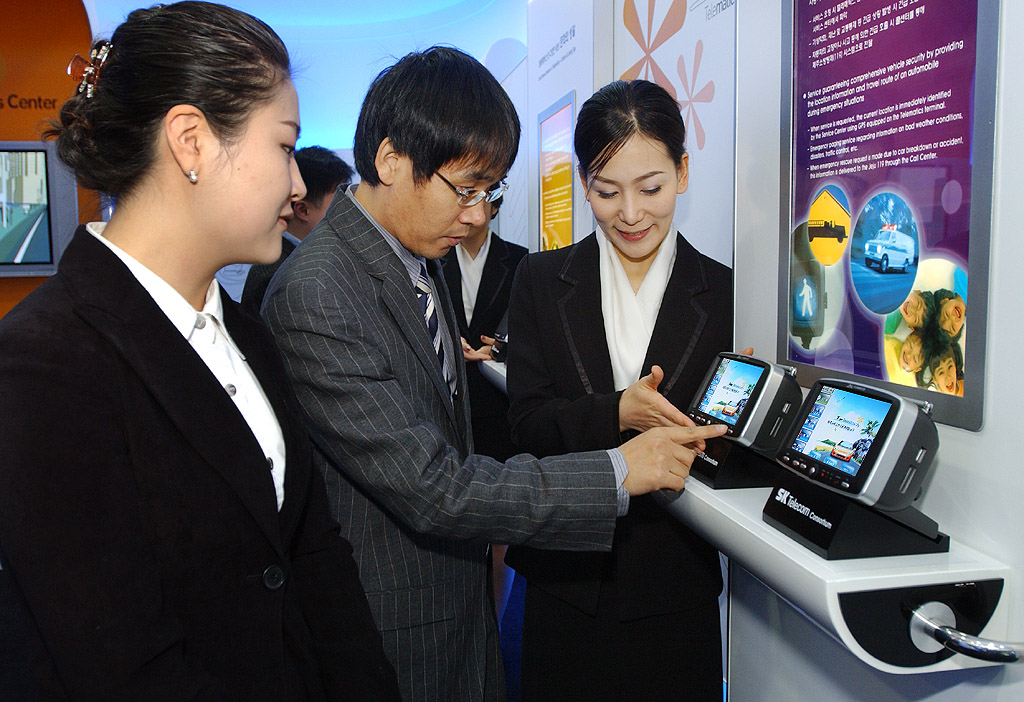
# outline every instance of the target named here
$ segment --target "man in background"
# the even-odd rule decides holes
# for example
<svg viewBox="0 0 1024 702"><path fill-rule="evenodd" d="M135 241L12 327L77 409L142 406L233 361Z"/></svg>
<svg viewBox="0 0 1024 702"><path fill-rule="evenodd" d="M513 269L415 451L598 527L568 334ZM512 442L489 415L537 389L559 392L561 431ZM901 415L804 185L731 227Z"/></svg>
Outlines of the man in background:
<svg viewBox="0 0 1024 702"><path fill-rule="evenodd" d="M500 197L492 202L483 202L485 222L469 226L469 233L440 260L453 304L466 362L475 452L503 461L514 455L507 418L509 405L507 395L492 384L481 374L478 361L490 359L494 334L507 312L513 278L518 265L528 249L504 240L490 230L490 222L496 217L502 201Z"/></svg>
<svg viewBox="0 0 1024 702"><path fill-rule="evenodd" d="M518 264L527 253L527 248L505 241L490 230L490 224L496 217L502 202L502 196L492 202L484 201L485 222L469 226L469 233L440 260L453 304L465 361L471 410L471 421L475 452L503 461L515 454L508 422L509 401L505 392L494 385L481 372L480 363L491 359L495 333L507 314L512 282ZM515 573L504 563L505 545L493 544L492 549L496 616L501 623Z"/></svg>
<svg viewBox="0 0 1024 702"><path fill-rule="evenodd" d="M333 152L321 146L311 146L294 151L294 155L298 169L306 186L306 196L293 204L293 215L283 236L281 257L272 264L254 265L249 269L241 295L241 305L257 316L270 280L283 262L322 219L332 201L338 186L347 186L352 179L353 169Z"/></svg>

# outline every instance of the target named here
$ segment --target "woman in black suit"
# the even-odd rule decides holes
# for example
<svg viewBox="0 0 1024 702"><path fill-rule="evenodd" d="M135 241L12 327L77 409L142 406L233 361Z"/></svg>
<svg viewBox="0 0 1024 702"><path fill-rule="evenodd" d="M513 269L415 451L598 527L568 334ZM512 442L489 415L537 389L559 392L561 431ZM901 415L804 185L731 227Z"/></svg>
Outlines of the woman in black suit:
<svg viewBox="0 0 1024 702"><path fill-rule="evenodd" d="M542 455L615 447L639 431L658 425L690 424L682 412L717 353L732 347L732 287L730 270L696 251L672 225L676 196L686 190L688 175L683 123L676 102L659 86L645 81L619 82L604 87L581 106L575 136L579 175L600 230L570 248L528 255L518 270L510 304L508 379L513 439L520 449ZM631 498L627 515L619 520L611 553L566 553L512 548L505 560L528 580L523 627L523 700L721 700L722 691L721 642L717 599L722 587L718 552L646 497Z"/></svg>
<svg viewBox="0 0 1024 702"><path fill-rule="evenodd" d="M219 291L213 272L231 262L269 263L277 259L290 206L306 192L292 155L300 124L286 48L271 28L249 15L215 4L185 2L132 12L114 35L71 64L80 84L52 127L61 156L82 184L117 198L111 221L81 227L61 259L58 272L0 322L0 564L0 581L8 629L20 638L1 667L10 675L31 671L16 684L6 677L4 694L45 699L234 699L243 700L398 699L397 682L382 650L348 545L330 518L322 476L315 470L297 404L268 331Z"/></svg>

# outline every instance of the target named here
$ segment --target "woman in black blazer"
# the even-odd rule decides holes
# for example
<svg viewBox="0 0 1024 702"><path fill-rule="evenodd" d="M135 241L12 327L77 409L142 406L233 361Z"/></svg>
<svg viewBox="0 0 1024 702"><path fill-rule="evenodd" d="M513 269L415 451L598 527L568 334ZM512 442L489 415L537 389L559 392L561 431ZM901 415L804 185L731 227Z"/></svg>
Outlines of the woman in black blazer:
<svg viewBox="0 0 1024 702"><path fill-rule="evenodd" d="M686 406L717 353L732 347L732 283L729 269L699 253L675 230L672 220L677 194L685 192L688 176L683 124L676 102L661 88L647 81L617 82L602 88L581 107L574 139L580 177L600 230L570 248L528 255L517 272L510 305L508 378L513 438L520 449L542 455L614 447L650 426L691 423L678 408ZM564 553L513 547L505 560L528 579L523 630L523 700L720 700L723 692L718 598L722 585L718 554L711 546L664 511L649 497L631 498L627 515L619 520L611 553Z"/></svg>
<svg viewBox="0 0 1024 702"><path fill-rule="evenodd" d="M118 202L109 224L81 227L61 259L58 272L0 322L0 587L6 660L1 662L5 699L148 700L224 699L243 700L398 700L396 678L383 653L347 542L329 516L323 479L314 466L297 404L268 331L220 292L212 274L228 262L273 262L291 206L306 191L292 157L300 119L285 46L268 26L248 15L216 4L185 2L132 12L109 41L96 43L89 58L71 63L80 85L52 127L60 154L84 186L111 194Z"/></svg>

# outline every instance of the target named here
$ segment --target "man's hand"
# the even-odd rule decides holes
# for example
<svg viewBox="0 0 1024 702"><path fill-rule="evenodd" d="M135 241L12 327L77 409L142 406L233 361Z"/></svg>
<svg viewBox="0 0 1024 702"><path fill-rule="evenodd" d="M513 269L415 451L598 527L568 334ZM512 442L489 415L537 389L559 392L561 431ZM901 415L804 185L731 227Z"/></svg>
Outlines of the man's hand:
<svg viewBox="0 0 1024 702"><path fill-rule="evenodd" d="M624 390L619 402L619 432L633 429L642 432L655 427L685 426L694 427L693 421L658 392L658 387L665 376L660 366L654 364L649 375L641 378Z"/></svg>
<svg viewBox="0 0 1024 702"><path fill-rule="evenodd" d="M726 432L726 425L717 424L698 427L661 427L653 428L619 447L626 460L629 471L623 486L631 496L640 495L661 489L667 489L677 491L683 489L696 453L704 449L704 439L718 437Z"/></svg>

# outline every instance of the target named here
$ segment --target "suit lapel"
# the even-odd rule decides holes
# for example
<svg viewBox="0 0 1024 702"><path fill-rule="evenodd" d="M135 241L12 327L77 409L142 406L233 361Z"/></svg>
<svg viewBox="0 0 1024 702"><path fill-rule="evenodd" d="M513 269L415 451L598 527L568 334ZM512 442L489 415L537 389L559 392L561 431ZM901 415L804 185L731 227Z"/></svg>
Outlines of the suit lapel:
<svg viewBox="0 0 1024 702"><path fill-rule="evenodd" d="M667 396L681 376L708 323L709 315L700 300L700 295L708 290L709 284L698 253L682 236L677 233L677 251L675 264L671 273L641 373L646 374L654 363L664 363L665 359L678 359L672 367L663 367L665 379L659 389Z"/></svg>
<svg viewBox="0 0 1024 702"><path fill-rule="evenodd" d="M81 230L63 258L68 263L64 270L78 298L76 312L115 347L180 431L182 436L233 488L278 552L283 552L272 480L254 478L251 470L265 465L262 450L240 413L211 372L150 296L113 253L89 234Z"/></svg>
<svg viewBox="0 0 1024 702"><path fill-rule="evenodd" d="M479 335L489 330L482 328L486 326L496 326L502 315L493 314L492 310L498 301L498 296L508 282L508 278L513 274L509 261L510 255L508 247L502 239L491 233L490 246L487 260L485 261L480 284L474 305L473 322L471 332L475 338L469 341L475 345L479 343ZM485 324L489 320L494 320L489 324Z"/></svg>
<svg viewBox="0 0 1024 702"><path fill-rule="evenodd" d="M286 377L284 370L277 359L272 356L276 353L272 337L240 314L238 307L227 299L227 295L222 291L225 324L235 344L245 356L248 364L259 381L265 395L270 403L281 429L286 448L285 499L277 519L282 536L286 542L297 524L301 514L300 506L305 504L309 468L311 464L306 431L301 423L293 420L301 415L301 410L289 402L291 396L287 387L283 384Z"/></svg>
<svg viewBox="0 0 1024 702"><path fill-rule="evenodd" d="M444 378L428 333L423 315L408 274L398 257L374 225L347 196L337 209L329 210L335 231L345 231L347 236L341 243L350 248L363 262L369 274L381 281L381 302L387 309L438 393L443 397L450 421L461 432L447 382ZM447 303L444 311L451 331L454 312L436 261L428 261L428 271L431 275L433 292L438 301ZM458 330L454 330L453 340L456 344L456 365L458 369L457 388L464 388L464 371L462 367Z"/></svg>
<svg viewBox="0 0 1024 702"><path fill-rule="evenodd" d="M461 271L457 257L456 247L452 247L449 251L441 260L441 266L445 282L454 310L459 329L468 329L469 325L466 316L462 296L462 288Z"/></svg>
<svg viewBox="0 0 1024 702"><path fill-rule="evenodd" d="M566 291L557 300L559 315L567 345L582 383L587 393L605 393L614 391L614 381L605 332L601 301L598 247L594 233L572 248L557 278L566 285Z"/></svg>
<svg viewBox="0 0 1024 702"><path fill-rule="evenodd" d="M437 293L436 303L442 307L449 336L453 340L456 378L456 391L454 399L450 392L447 382L443 382L443 394L447 402L446 407L464 446L467 438L465 431L470 425L466 394L467 382L465 364L461 349L460 330L456 328L452 297L444 281L440 263L436 260L427 260L427 268L432 280L432 287ZM444 380L435 359L434 367L438 369L438 376ZM462 417L462 421L458 421L456 417Z"/></svg>

